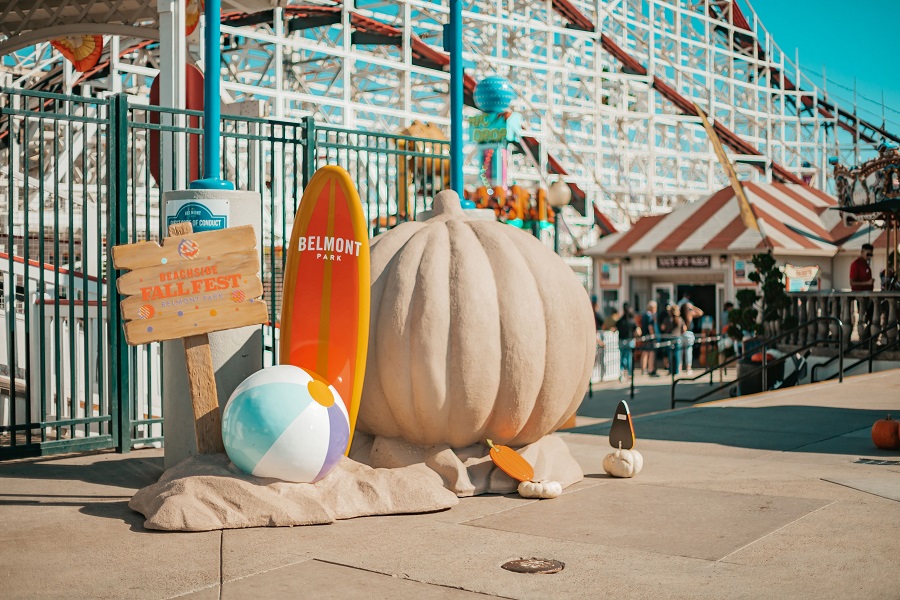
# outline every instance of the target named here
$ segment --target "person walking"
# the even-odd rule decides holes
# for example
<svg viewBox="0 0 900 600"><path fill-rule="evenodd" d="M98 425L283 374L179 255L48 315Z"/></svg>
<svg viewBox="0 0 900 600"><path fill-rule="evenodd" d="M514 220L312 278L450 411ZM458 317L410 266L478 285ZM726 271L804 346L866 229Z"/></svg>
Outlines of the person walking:
<svg viewBox="0 0 900 600"><path fill-rule="evenodd" d="M623 306L622 316L616 323L616 327L619 337L620 363L620 370L619 381L624 381L631 377L633 370L633 351L635 347L635 337L641 335L641 331L635 320L635 316L633 311L626 302Z"/></svg>
<svg viewBox="0 0 900 600"><path fill-rule="evenodd" d="M664 339L668 340L669 344L669 370L671 375L678 375L680 371L681 355L681 346L685 330L684 322L680 314L680 310L676 304L670 304L667 308L671 329Z"/></svg>
<svg viewBox="0 0 900 600"><path fill-rule="evenodd" d="M605 343L603 337L603 327L604 319L599 304L599 300L595 294L591 297L594 314L596 334L596 349L595 364L599 369L600 382L604 380L606 375L605 354Z"/></svg>
<svg viewBox="0 0 900 600"><path fill-rule="evenodd" d="M657 303L651 300L647 305L646 311L641 316L641 321L640 325L644 336L649 336L649 339L644 340L641 355L641 371L648 374L652 377L659 377L656 368L656 358L655 343L659 335L657 324Z"/></svg>
<svg viewBox="0 0 900 600"><path fill-rule="evenodd" d="M685 331L683 337L683 366L688 375L692 374L693 351L693 347L696 338L693 330L694 326L694 319L703 316L704 312L699 308L692 304L687 294L687 301L681 306L680 315L684 323Z"/></svg>

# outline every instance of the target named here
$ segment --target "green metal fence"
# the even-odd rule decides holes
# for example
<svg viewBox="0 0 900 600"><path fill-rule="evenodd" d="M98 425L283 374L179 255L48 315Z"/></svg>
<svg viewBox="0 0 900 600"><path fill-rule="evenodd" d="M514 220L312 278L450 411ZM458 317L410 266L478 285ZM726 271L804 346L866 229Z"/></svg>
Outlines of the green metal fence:
<svg viewBox="0 0 900 600"><path fill-rule="evenodd" d="M107 448L127 451L135 447L163 443L162 378L159 343L131 348L125 344L118 307L119 299L107 259L111 246L159 238L162 230L161 198L182 172L187 182L199 172L202 113L164 109L141 104L123 95L97 99L4 89L0 95L0 252L3 338L0 342L0 459ZM262 275L271 321L263 327L265 365L277 363L278 325L285 244L306 182L318 166L337 164L348 170L357 185L373 235L415 216L447 182L449 146L445 141L363 132L318 125L310 119L295 121L223 115L221 126L223 177L241 189L261 193ZM173 164L170 144L180 144L185 149L179 164Z"/></svg>

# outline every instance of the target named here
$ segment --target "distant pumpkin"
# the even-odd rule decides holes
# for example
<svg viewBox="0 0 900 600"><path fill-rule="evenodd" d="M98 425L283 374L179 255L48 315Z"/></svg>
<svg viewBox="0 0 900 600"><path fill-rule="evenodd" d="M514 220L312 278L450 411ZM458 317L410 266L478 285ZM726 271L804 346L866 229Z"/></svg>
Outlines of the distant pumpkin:
<svg viewBox="0 0 900 600"><path fill-rule="evenodd" d="M569 266L530 233L493 221L467 219L454 192L444 191L433 200L435 216L427 221L405 223L374 239L371 245L372 286L369 355L357 427L363 432L402 439L424 446L444 443L458 449L491 437L496 443L517 447L532 443L561 426L577 409L587 388L595 353L595 329L589 297Z"/></svg>
<svg viewBox="0 0 900 600"><path fill-rule="evenodd" d="M886 419L881 419L875 422L871 431L872 440L877 448L890 450L900 448L900 429L897 428L900 421L892 420L890 413Z"/></svg>

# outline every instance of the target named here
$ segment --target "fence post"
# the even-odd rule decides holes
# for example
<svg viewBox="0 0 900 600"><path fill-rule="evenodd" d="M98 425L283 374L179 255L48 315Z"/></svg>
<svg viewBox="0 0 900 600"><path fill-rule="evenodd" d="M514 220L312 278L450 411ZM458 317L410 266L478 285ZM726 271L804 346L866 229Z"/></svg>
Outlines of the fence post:
<svg viewBox="0 0 900 600"><path fill-rule="evenodd" d="M304 158L302 182L305 190L310 180L316 169L316 145L317 139L315 119L313 115L309 115L303 119L305 134L305 141L306 141Z"/></svg>
<svg viewBox="0 0 900 600"><path fill-rule="evenodd" d="M121 299L114 283L119 274L110 268L108 275L107 296L108 308L107 316L109 329L110 351L110 391L113 440L118 452L127 453L131 448L131 403L130 352L125 340L120 307ZM128 208L127 204L128 168L128 103L126 94L116 94L110 105L110 139L107 147L111 149L109 172L110 195L107 253L109 258L113 246L128 243Z"/></svg>

